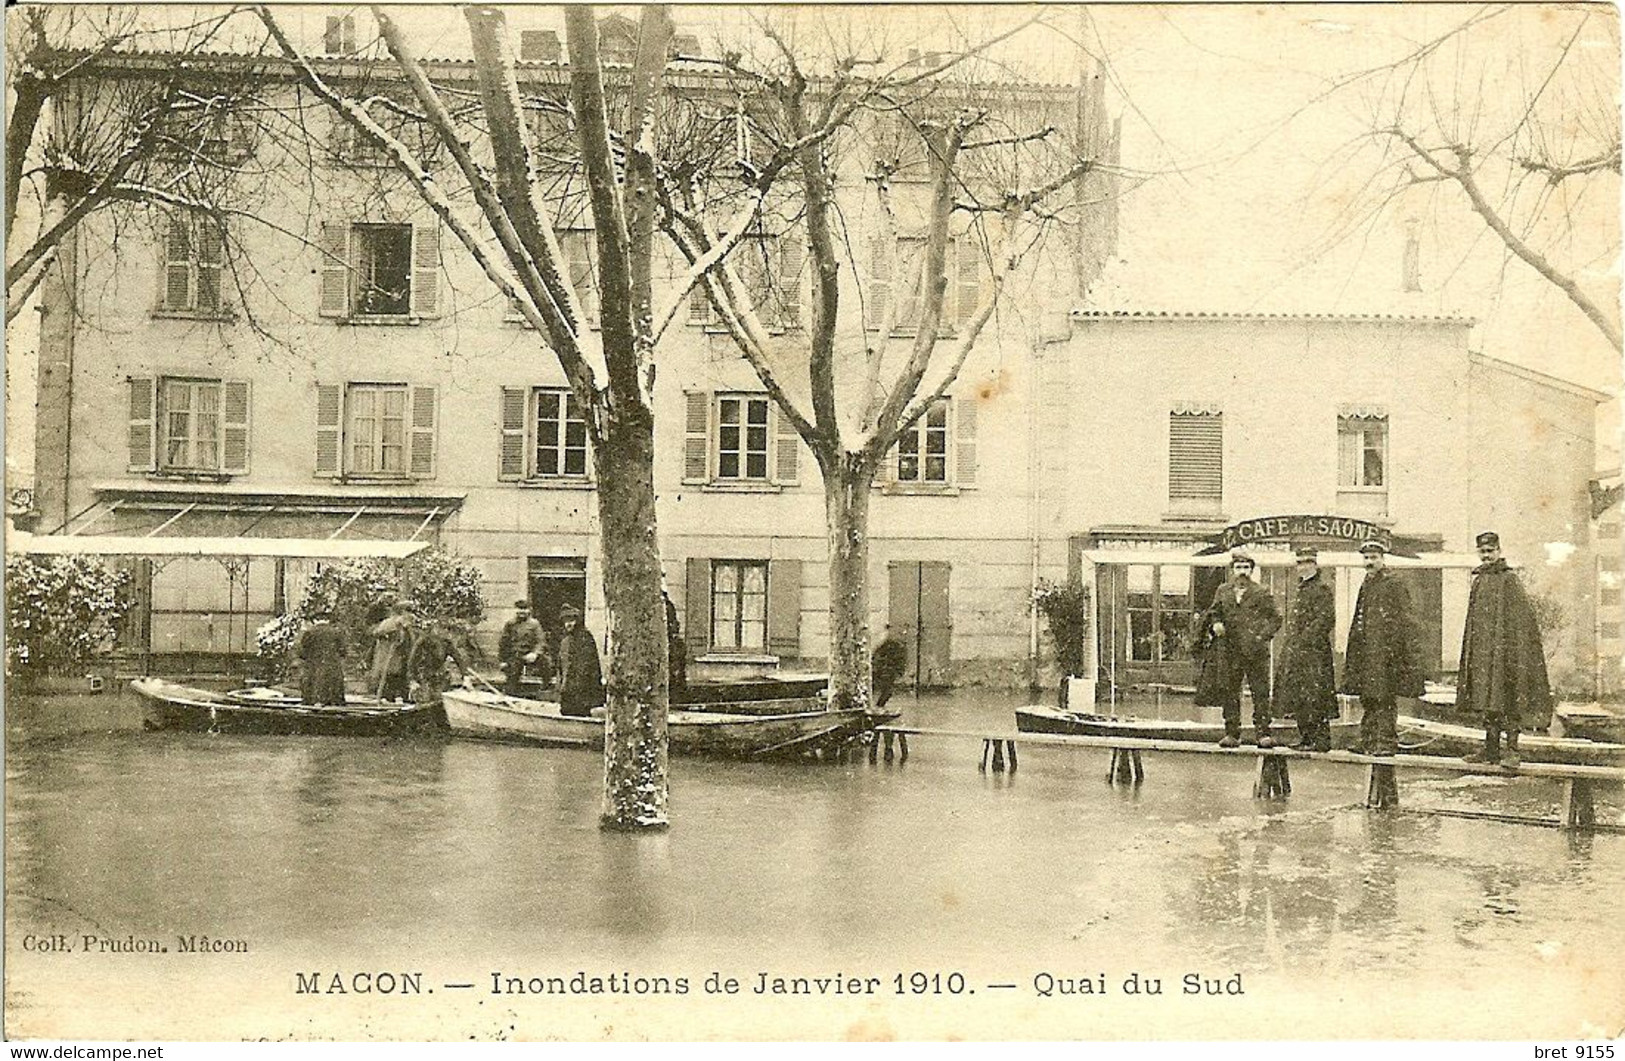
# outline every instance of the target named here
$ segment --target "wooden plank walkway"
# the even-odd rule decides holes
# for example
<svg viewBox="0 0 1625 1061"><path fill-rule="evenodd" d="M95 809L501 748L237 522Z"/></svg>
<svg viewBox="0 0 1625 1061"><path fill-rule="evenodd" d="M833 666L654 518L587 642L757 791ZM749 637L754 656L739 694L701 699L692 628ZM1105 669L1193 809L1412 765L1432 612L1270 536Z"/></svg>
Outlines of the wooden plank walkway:
<svg viewBox="0 0 1625 1061"><path fill-rule="evenodd" d="M1103 749L1113 752L1106 779L1114 784L1141 784L1145 779L1142 752L1188 755L1242 756L1256 760L1255 798L1285 798L1292 791L1288 764L1293 758L1367 767L1367 806L1377 810L1395 807L1399 804L1398 773L1405 769L1471 775L1549 779L1565 785L1564 827L1586 829L1596 827L1594 786L1625 784L1625 768L1545 763L1524 763L1515 772L1495 765L1467 763L1464 759L1410 754L1375 756L1343 751L1316 753L1277 747L1265 750L1250 745L1227 750L1214 744L1158 739L944 729L896 725L878 726L879 740L870 748L870 761L876 760L883 740L887 759L894 757L894 741L906 758L908 736L982 741L981 769L1001 772L1018 769L1016 744Z"/></svg>

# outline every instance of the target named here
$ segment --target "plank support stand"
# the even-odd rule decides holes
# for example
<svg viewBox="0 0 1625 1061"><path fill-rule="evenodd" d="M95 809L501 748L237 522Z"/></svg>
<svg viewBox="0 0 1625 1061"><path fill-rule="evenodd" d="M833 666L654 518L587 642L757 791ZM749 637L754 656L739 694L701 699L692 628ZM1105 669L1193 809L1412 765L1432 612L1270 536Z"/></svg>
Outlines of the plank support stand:
<svg viewBox="0 0 1625 1061"><path fill-rule="evenodd" d="M1381 810L1397 807L1400 801L1395 768L1393 764L1373 763L1368 767L1368 790L1366 804L1368 809Z"/></svg>
<svg viewBox="0 0 1625 1061"><path fill-rule="evenodd" d="M1001 738L988 738L983 740L983 747L979 770L984 773L988 771L990 757L992 772L997 773L1006 773L1006 751L1008 751L1008 771L1014 773L1018 766L1015 741Z"/></svg>
<svg viewBox="0 0 1625 1061"><path fill-rule="evenodd" d="M1283 799L1290 795L1291 787L1288 760L1284 756L1258 755L1258 764L1253 793L1254 799Z"/></svg>
<svg viewBox="0 0 1625 1061"><path fill-rule="evenodd" d="M889 762L894 761L895 755L895 733L888 731L884 733L884 761Z"/></svg>
<svg viewBox="0 0 1625 1061"><path fill-rule="evenodd" d="M1565 827L1571 829L1593 829L1596 824L1596 814L1591 780L1586 778L1572 778L1565 783L1564 818Z"/></svg>
<svg viewBox="0 0 1625 1061"><path fill-rule="evenodd" d="M1140 750L1136 749L1119 749L1113 748L1107 778L1110 784L1140 785L1145 777Z"/></svg>

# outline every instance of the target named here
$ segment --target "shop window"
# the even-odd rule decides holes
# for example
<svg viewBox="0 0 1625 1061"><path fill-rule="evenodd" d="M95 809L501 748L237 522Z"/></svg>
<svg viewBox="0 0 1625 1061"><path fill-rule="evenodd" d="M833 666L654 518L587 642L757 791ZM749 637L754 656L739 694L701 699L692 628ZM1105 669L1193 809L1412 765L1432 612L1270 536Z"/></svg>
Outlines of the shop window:
<svg viewBox="0 0 1625 1061"><path fill-rule="evenodd" d="M759 561L733 561L718 560L712 562L711 600L711 648L724 651L765 650L767 643L767 587L768 563Z"/></svg>

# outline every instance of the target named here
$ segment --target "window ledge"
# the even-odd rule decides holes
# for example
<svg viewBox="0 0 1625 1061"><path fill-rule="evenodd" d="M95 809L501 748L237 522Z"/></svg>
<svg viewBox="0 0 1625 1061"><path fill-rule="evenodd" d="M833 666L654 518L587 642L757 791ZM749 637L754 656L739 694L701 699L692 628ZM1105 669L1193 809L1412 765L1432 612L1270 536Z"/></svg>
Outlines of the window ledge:
<svg viewBox="0 0 1625 1061"><path fill-rule="evenodd" d="M711 651L693 658L695 663L740 664L750 664L775 666L780 663L780 656L747 652Z"/></svg>
<svg viewBox="0 0 1625 1061"><path fill-rule="evenodd" d="M197 321L220 323L234 323L237 319L236 314L228 310L212 311L197 311L162 309L156 309L151 312L151 318L162 320L174 320Z"/></svg>
<svg viewBox="0 0 1625 1061"><path fill-rule="evenodd" d="M322 476L340 484L409 484L424 481L418 478L403 474L375 473L351 473L332 477Z"/></svg>
<svg viewBox="0 0 1625 1061"><path fill-rule="evenodd" d="M758 481L710 481L700 485L703 492L710 493L776 494L782 492L784 488L782 484Z"/></svg>
<svg viewBox="0 0 1625 1061"><path fill-rule="evenodd" d="M1342 494L1385 495L1389 492L1387 486L1347 486L1341 485L1337 487L1337 493Z"/></svg>
<svg viewBox="0 0 1625 1061"><path fill-rule="evenodd" d="M948 484L900 482L887 482L880 487L885 495L908 496L959 496L962 488L954 484Z"/></svg>
<svg viewBox="0 0 1625 1061"><path fill-rule="evenodd" d="M596 488L596 483L584 477L566 476L544 478L537 477L520 480L506 480L514 485L527 489L581 491L590 491Z"/></svg>
<svg viewBox="0 0 1625 1061"><path fill-rule="evenodd" d="M169 468L147 473L147 478L154 481L201 482L224 483L236 478L236 474L210 470Z"/></svg>
<svg viewBox="0 0 1625 1061"><path fill-rule="evenodd" d="M423 318L413 315L353 315L344 317L335 318L336 322L342 325L357 326L416 326L422 324Z"/></svg>

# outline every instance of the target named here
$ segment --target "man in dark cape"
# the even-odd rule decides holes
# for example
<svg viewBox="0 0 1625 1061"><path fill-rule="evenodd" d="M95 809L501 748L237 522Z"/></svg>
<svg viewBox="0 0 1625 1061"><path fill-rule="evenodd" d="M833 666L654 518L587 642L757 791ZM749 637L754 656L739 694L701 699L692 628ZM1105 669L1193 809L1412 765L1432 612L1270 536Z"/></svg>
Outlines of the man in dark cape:
<svg viewBox="0 0 1625 1061"><path fill-rule="evenodd" d="M1420 697L1425 690L1417 627L1409 593L1402 582L1386 568L1386 548L1375 540L1365 542L1359 549L1366 563L1366 575L1359 591L1348 639L1342 691L1359 696L1362 710L1360 744L1356 751L1387 757L1397 751L1397 696Z"/></svg>
<svg viewBox="0 0 1625 1061"><path fill-rule="evenodd" d="M319 612L300 634L295 645L294 654L300 665L300 696L307 705L345 705L345 684L343 666L347 646L343 631L330 622L330 614Z"/></svg>
<svg viewBox="0 0 1625 1061"><path fill-rule="evenodd" d="M1296 554L1299 578L1295 600L1289 617L1274 686L1277 709L1296 720L1300 736L1297 749L1323 752L1332 750L1330 720L1336 713L1334 664L1331 640L1335 617L1334 591L1321 576L1317 550L1308 546L1299 548Z"/></svg>
<svg viewBox="0 0 1625 1061"><path fill-rule="evenodd" d="M559 689L561 713L566 716L583 717L590 715L593 708L602 706L606 701L597 646L591 634L581 625L581 612L572 605L565 605L559 612L564 631L559 641Z"/></svg>
<svg viewBox="0 0 1625 1061"><path fill-rule="evenodd" d="M883 708L893 694L896 684L907 670L908 654L906 645L894 635L888 623L881 643L874 651L871 662L873 695L873 702L876 709Z"/></svg>
<svg viewBox="0 0 1625 1061"><path fill-rule="evenodd" d="M1498 762L1512 769L1520 765L1517 743L1520 726L1539 731L1550 725L1552 704L1540 632L1532 605L1516 574L1511 571L1501 554L1499 537L1491 531L1478 534L1476 543L1481 564L1474 569L1458 673L1457 707L1484 718L1486 744L1481 752L1467 757L1470 762Z"/></svg>
<svg viewBox="0 0 1625 1061"><path fill-rule="evenodd" d="M1202 639L1211 645L1209 652L1217 651L1219 690L1208 690L1219 694L1226 730L1220 747L1238 747L1241 733L1240 697L1244 680L1252 694L1252 720L1258 745L1266 749L1275 745L1270 733L1272 717L1269 684L1270 643L1282 623L1272 595L1251 578L1255 565L1251 557L1237 550L1231 558L1231 578L1217 589L1204 617Z"/></svg>

